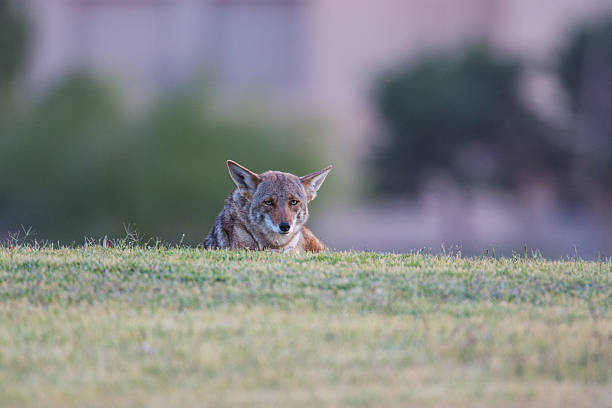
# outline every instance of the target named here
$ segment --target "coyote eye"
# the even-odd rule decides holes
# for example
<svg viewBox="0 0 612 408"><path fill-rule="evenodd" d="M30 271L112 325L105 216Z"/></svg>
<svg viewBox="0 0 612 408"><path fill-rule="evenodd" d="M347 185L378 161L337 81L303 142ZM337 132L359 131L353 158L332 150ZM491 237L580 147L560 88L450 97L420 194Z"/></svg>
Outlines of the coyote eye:
<svg viewBox="0 0 612 408"><path fill-rule="evenodd" d="M300 201L293 199L295 200L290 200L290 205L293 206L297 205L299 202Z"/></svg>
<svg viewBox="0 0 612 408"><path fill-rule="evenodd" d="M267 199L269 200L264 200L264 204L268 206L272 206L273 204L272 200L271 200Z"/></svg>

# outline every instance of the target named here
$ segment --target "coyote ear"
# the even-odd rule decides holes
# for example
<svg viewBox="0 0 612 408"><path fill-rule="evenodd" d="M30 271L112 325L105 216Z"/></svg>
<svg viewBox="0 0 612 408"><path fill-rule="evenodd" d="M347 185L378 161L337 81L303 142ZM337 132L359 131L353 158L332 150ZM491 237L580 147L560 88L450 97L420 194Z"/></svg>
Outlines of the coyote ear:
<svg viewBox="0 0 612 408"><path fill-rule="evenodd" d="M227 162L228 169L231 177L243 196L248 199L251 199L262 179L256 174L244 167L229 159Z"/></svg>
<svg viewBox="0 0 612 408"><path fill-rule="evenodd" d="M329 165L329 166L321 170L304 176L299 179L306 190L308 201L310 201L315 198L318 190L323 183L326 177L331 170L333 165Z"/></svg>

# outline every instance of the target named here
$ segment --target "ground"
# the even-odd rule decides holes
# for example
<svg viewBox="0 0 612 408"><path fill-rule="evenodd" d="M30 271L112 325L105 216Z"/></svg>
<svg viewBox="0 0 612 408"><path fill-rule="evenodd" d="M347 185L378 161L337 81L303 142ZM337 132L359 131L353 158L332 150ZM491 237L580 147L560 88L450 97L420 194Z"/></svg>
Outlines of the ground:
<svg viewBox="0 0 612 408"><path fill-rule="evenodd" d="M484 406L509 407L612 407L612 261L549 261L520 256L498 259L419 254L329 253L293 256L270 253L213 251L185 248L147 248L118 245L71 248L0 247L0 406L38 407L179 406L230 407L414 407Z"/></svg>

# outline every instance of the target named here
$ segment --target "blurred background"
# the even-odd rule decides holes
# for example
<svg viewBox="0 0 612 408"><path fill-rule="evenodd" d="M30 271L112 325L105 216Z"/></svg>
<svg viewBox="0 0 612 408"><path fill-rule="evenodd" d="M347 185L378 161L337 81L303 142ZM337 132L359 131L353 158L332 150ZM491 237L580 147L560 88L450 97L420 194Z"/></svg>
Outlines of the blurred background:
<svg viewBox="0 0 612 408"><path fill-rule="evenodd" d="M534 253L552 257L579 255L588 259L612 254L612 0L333 0L0 0L0 239L30 232L33 239L81 245L86 238L123 237L127 225L146 239L155 237L171 243L201 244L233 186L224 163L229 157L257 172L273 169L305 174L333 163L335 168L312 206L311 226L329 246L336 249L461 251L464 255Z"/></svg>

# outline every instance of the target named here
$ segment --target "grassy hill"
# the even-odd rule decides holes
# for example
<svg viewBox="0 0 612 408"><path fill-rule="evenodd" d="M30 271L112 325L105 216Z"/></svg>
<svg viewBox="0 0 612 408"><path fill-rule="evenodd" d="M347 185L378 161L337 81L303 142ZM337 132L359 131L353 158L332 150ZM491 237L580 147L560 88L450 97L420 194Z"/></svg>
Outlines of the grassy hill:
<svg viewBox="0 0 612 408"><path fill-rule="evenodd" d="M181 249L91 246L79 248L0 248L0 406L41 407L175 406L244 407L292 406L376 407L447 406L550 406L591 407L612 405L612 262L554 261L521 258L503 259L444 257L418 254L326 253L315 255L289 256L267 253L211 251Z"/></svg>

